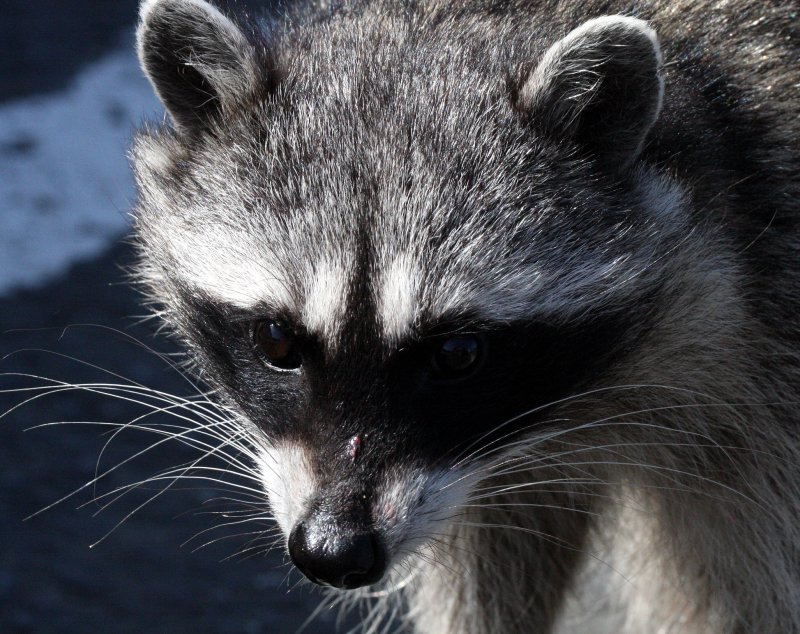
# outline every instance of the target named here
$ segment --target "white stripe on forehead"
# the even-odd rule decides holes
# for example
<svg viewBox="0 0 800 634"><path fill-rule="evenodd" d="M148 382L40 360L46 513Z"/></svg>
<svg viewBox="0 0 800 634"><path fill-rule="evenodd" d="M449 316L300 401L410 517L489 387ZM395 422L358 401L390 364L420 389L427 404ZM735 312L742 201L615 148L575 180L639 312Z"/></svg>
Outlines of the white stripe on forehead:
<svg viewBox="0 0 800 634"><path fill-rule="evenodd" d="M292 308L294 303L285 275L277 261L254 244L250 236L215 225L211 239L204 235L187 235L177 231L173 232L168 242L172 256L177 264L176 275L215 298L238 308L248 309L264 302L287 309Z"/></svg>
<svg viewBox="0 0 800 634"><path fill-rule="evenodd" d="M304 306L302 312L302 320L308 330L320 334L329 345L334 345L337 335L340 330L346 310L348 282L346 263L325 259L315 265L306 282Z"/></svg>
<svg viewBox="0 0 800 634"><path fill-rule="evenodd" d="M289 261L278 261L278 255L268 253L248 236L215 228L213 243L201 244L199 240L173 241L172 255L178 263L177 274L186 281L219 300L238 308L247 309L266 304L291 314L296 314L308 330L320 335L328 345L334 345L346 310L348 279L346 256L338 253L336 259L321 255L315 260L299 261L296 256L290 258L285 254L279 257ZM299 288L288 281L299 277ZM296 273L291 277L286 273L289 269Z"/></svg>
<svg viewBox="0 0 800 634"><path fill-rule="evenodd" d="M419 292L421 281L421 273L416 262L409 255L401 255L391 262L377 281L378 308L379 316L387 338L392 341L397 341L407 334L415 321L419 310Z"/></svg>

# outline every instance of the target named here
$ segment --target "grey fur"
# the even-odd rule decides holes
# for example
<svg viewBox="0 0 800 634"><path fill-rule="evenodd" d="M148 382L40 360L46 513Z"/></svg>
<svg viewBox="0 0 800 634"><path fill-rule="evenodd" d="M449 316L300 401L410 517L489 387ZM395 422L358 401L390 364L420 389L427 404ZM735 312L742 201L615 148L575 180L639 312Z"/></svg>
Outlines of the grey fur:
<svg viewBox="0 0 800 634"><path fill-rule="evenodd" d="M535 426L455 467L466 489L451 499L457 479L428 492L436 478L409 457L409 438L365 463L374 481L422 482L385 506L408 511L407 527L384 519L386 535L395 529L401 569L413 571L401 595L416 632L548 632L579 627L570 618L605 573L605 612L618 611L615 632L800 632L800 149L800 73L795 2L623 1L349 2L242 30L200 0L148 0L139 33L142 63L177 123L140 131L132 153L140 194L134 218L141 259L137 277L167 323L185 339L207 381L224 389L227 406L262 427L247 427L253 443L268 453L287 439L303 451L317 489L293 504L302 508L315 494L338 500L350 482L321 436L345 439L363 427L383 439L371 393L326 411L331 427L317 434L305 423L277 438L278 414L260 400L273 379L242 368L199 304L226 305L223 322L243 312L292 314L323 342L326 358L343 360L333 378L362 373L355 351L369 338L377 368L424 325L472 314L490 324L533 322L558 326L625 317L612 357L546 414L551 427ZM414 506L431 497L459 512L426 525ZM172 88L182 75L175 65L191 65L208 102ZM616 15L593 24L548 57L548 49L592 18Z"/></svg>

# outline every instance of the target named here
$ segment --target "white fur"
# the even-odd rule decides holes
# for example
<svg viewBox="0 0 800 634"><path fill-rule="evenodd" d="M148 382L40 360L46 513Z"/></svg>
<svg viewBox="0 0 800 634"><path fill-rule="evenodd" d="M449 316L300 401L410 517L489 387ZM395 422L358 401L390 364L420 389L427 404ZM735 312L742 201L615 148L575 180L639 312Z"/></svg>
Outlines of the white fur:
<svg viewBox="0 0 800 634"><path fill-rule="evenodd" d="M234 306L247 309L264 302L283 310L294 308L296 299L290 295L285 280L285 275L277 263L266 256L253 241L251 236L221 227L214 234L214 242L207 242L199 235L176 236L173 240L174 250L172 254L180 264L180 273L184 280L216 298Z"/></svg>
<svg viewBox="0 0 800 634"><path fill-rule="evenodd" d="M321 259L314 265L307 283L304 306L302 314L306 328L321 335L324 341L330 344L336 340L336 332L342 321L346 307L347 295L347 278L345 266L341 263L325 259Z"/></svg>
<svg viewBox="0 0 800 634"><path fill-rule="evenodd" d="M421 275L415 262L408 256L403 255L395 259L382 277L380 291L379 310L384 330L390 340L400 341L408 332L416 320L419 308L418 292Z"/></svg>
<svg viewBox="0 0 800 634"><path fill-rule="evenodd" d="M264 487L267 492L273 514L285 536L288 536L295 525L304 513L307 501L315 494L317 485L306 450L297 444L272 445L263 442L258 448L258 468L261 474Z"/></svg>
<svg viewBox="0 0 800 634"><path fill-rule="evenodd" d="M376 525L382 530L389 553L394 557L395 563L417 552L437 526L446 525L464 503L470 488L476 479L459 469L430 471L420 468L394 469L378 488L379 493L372 512Z"/></svg>

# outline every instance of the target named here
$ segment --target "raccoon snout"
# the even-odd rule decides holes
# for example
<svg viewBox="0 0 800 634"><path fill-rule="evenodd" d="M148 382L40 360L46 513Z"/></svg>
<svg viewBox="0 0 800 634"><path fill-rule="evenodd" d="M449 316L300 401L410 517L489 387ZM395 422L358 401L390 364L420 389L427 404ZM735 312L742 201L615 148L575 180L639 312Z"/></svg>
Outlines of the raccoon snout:
<svg viewBox="0 0 800 634"><path fill-rule="evenodd" d="M382 577L386 567L386 553L377 535L371 532L359 532L355 530L341 529L330 525L329 518L318 518L313 515L295 526L288 539L288 547L291 558L296 567L310 580L315 583L345 589L353 589L373 584Z"/></svg>

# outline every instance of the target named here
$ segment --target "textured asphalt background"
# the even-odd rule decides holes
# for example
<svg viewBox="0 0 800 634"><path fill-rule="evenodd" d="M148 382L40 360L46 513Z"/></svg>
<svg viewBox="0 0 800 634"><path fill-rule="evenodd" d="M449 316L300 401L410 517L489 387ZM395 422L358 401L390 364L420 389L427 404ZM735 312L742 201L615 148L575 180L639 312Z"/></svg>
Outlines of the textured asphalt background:
<svg viewBox="0 0 800 634"><path fill-rule="evenodd" d="M181 543L214 524L213 516L201 513L218 494L204 486L166 494L133 515L97 547L89 547L150 495L143 490L99 513L90 488L27 521L23 519L82 486L92 477L106 437L97 426L63 425L24 432L29 426L60 421L128 421L142 411L116 399L72 391L62 392L26 405L0 419L0 632L146 632L295 632L321 600L321 595L294 587L300 576L286 567L282 554L225 560L248 543L249 537L230 538L194 552L192 548L206 540L259 528L251 524L210 533L182 548ZM105 374L59 355L66 355L105 368L157 389L189 395L187 385L158 358L126 340L133 336L163 351L172 351L168 342L152 338L153 326L136 326L134 317L142 314L135 292L126 285L120 266L130 260L130 250L121 241L99 258L78 264L45 286L0 296L0 373L19 372L69 381L114 381ZM116 47L132 44L137 0L8 0L0 4L0 102L62 90L82 67ZM172 442L162 450L122 466L94 494L149 477L162 468L192 460L197 454ZM115 439L100 465L108 467L136 453L155 439L130 432ZM304 630L313 633L334 632L335 613L327 610ZM0 390L35 386L33 379L0 376ZM0 394L0 412L20 401L20 394ZM11 147L3 152L27 151Z"/></svg>

